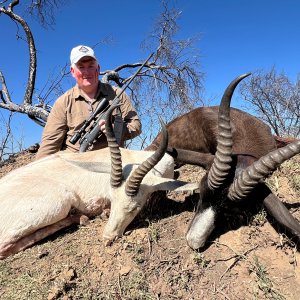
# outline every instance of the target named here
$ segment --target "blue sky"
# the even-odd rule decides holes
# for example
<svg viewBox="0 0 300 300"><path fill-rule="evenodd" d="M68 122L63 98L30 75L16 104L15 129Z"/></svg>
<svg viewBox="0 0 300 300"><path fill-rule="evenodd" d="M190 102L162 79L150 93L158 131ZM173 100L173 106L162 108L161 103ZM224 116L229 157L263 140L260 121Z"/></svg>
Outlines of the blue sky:
<svg viewBox="0 0 300 300"><path fill-rule="evenodd" d="M283 71L292 79L296 79L299 71L300 41L300 2L296 0L194 0L179 0L174 2L177 8L182 11L179 21L180 30L178 34L182 39L200 34L200 39L195 45L201 56L201 71L205 73L205 98L213 100L212 104L217 104L225 88L232 79L241 74L259 69L269 70L274 64L278 71ZM150 33L155 19L159 14L161 7L160 0L95 1L96 0L72 0L56 12L56 24L52 30L44 30L35 20L27 19L34 35L38 56L37 87L46 80L49 73L69 62L69 55L71 47L81 44L93 45L107 37L112 37L114 42L108 45L101 45L96 48L96 54L100 61L102 70L113 68L123 63L134 62L146 58L149 54L142 50L140 46L145 37ZM0 69L4 73L8 87L14 100L18 102L22 101L27 78L28 51L24 42L20 40L16 41L16 26L4 15L0 15L0 26L2 30L2 43L0 51ZM43 129L25 117L15 117L14 127L24 135L26 146L39 142ZM233 101L233 106L242 107L241 100L235 97Z"/></svg>

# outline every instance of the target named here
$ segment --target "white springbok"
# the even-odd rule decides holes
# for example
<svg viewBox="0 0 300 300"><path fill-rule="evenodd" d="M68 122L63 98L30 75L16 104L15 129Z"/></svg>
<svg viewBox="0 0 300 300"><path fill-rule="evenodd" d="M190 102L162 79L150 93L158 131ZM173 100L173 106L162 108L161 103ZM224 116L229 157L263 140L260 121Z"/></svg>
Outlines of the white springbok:
<svg viewBox="0 0 300 300"><path fill-rule="evenodd" d="M155 191L162 190L194 191L198 188L198 184L172 180L174 164L173 158L165 153L167 146L167 132L163 123L164 139L157 151L136 151L119 148L114 137L110 120L110 115L114 107L108 113L106 130L109 148L83 153L57 153L29 164L13 171L0 179L0 259L3 259L24 249L64 227L80 222L81 216L97 216L110 207L110 215L104 231L104 240L109 243L123 234L126 228L142 208L150 194Z"/></svg>

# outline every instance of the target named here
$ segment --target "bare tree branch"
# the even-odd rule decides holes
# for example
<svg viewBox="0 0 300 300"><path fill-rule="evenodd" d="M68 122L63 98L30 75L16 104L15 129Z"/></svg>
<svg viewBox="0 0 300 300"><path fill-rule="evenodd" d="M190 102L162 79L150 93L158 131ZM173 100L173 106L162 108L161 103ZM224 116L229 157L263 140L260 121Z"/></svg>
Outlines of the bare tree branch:
<svg viewBox="0 0 300 300"><path fill-rule="evenodd" d="M63 69L60 76L56 76L55 80L52 80L47 91L45 92L44 96L38 95L36 96L38 103L33 106L33 98L35 85L37 66L36 48L33 35L27 22L13 11L15 7L19 4L18 0L10 2L7 9L3 6L0 7L0 14L2 13L6 15L22 27L26 35L26 41L28 45L29 55L29 64L28 77L26 89L22 104L17 104L18 101L13 101L10 96L8 90L5 80L4 74L0 71L0 78L2 89L1 87L0 107L12 111L26 114L40 125L44 126L48 116L50 109L46 102L46 100L53 91L58 90L60 83L67 73L66 71L66 65ZM65 1L57 1L40 0L38 1L31 1L28 7L28 11L33 15L35 10L40 17L40 21L46 24L51 24L48 18L53 17L53 6L57 7L59 3ZM3 1L2 4L6 3L8 1Z"/></svg>
<svg viewBox="0 0 300 300"><path fill-rule="evenodd" d="M260 118L270 125L276 135L283 136L300 137L300 82L298 77L294 85L287 76L283 73L278 74L274 66L270 71L262 71L262 70L255 72L250 80L242 82L240 86L240 91L245 100L250 103Z"/></svg>
<svg viewBox="0 0 300 300"><path fill-rule="evenodd" d="M42 26L46 28L50 27L52 28L55 23L55 19L54 15L57 8L62 6L63 5L69 1L63 0L31 0L29 6L28 4L27 10L28 14L33 18L38 20L38 21Z"/></svg>
<svg viewBox="0 0 300 300"><path fill-rule="evenodd" d="M14 20L21 25L25 32L27 38L27 42L29 49L29 73L27 83L27 87L25 92L24 101L24 105L30 105L32 104L32 100L33 90L35 85L36 73L36 50L33 36L31 31L28 25L25 20L24 20L19 16L13 12L13 8L17 5L19 4L19 0L16 0L9 4L8 9L5 9L5 7L0 7L0 13L3 13L7 15L13 20Z"/></svg>
<svg viewBox="0 0 300 300"><path fill-rule="evenodd" d="M8 121L4 123L6 130L5 135L3 136L1 140L0 151L0 161L2 161L4 157L7 153L6 152L8 141L11 135L11 121L13 113L11 112L9 115Z"/></svg>
<svg viewBox="0 0 300 300"><path fill-rule="evenodd" d="M153 30L143 43L143 48L149 52L153 52L153 45L157 45L154 57L145 67L143 72L134 80L129 89L131 97L144 124L148 124L143 129L143 134L135 140L140 139L139 143L147 144L145 141L149 142L159 129L157 118L158 115L163 115L166 122L181 114L193 108L205 104L202 98L204 74L199 71L199 53L193 48L196 38L188 38L184 40L178 40L176 36L178 29L178 22L181 12L175 9L170 9L166 2L162 2L162 12L158 18ZM121 65L112 70L107 70L101 73L103 81L113 80L120 86L127 82L131 77L135 68L139 67L142 63L143 59L138 63L129 63ZM144 135L148 135L147 139Z"/></svg>
<svg viewBox="0 0 300 300"><path fill-rule="evenodd" d="M5 80L5 79L1 71L0 70L0 75L1 91L1 100L6 104L8 102L12 102L11 99Z"/></svg>

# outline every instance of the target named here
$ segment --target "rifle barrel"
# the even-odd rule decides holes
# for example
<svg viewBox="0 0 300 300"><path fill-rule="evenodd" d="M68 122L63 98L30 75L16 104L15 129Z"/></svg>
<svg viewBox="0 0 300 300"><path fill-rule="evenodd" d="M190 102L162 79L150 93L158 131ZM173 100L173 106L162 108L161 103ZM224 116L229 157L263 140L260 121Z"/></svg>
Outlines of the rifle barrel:
<svg viewBox="0 0 300 300"><path fill-rule="evenodd" d="M147 63L154 54L154 52L149 55L149 56L139 68L136 72L122 88L120 92L115 98L113 101L121 95L129 85L139 73L142 69Z"/></svg>

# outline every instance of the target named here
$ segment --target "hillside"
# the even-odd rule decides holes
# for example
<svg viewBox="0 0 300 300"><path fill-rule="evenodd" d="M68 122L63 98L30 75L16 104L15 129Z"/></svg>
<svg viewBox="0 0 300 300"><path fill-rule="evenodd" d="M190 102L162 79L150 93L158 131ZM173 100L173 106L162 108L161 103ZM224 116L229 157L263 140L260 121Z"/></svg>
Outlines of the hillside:
<svg viewBox="0 0 300 300"><path fill-rule="evenodd" d="M217 229L213 234L207 247L200 252L190 250L185 241L185 234L193 214L194 205L196 201L195 196L185 197L175 197L176 201L169 199L175 196L158 193L153 195L147 207L128 229L125 235L111 246L105 247L101 237L106 221L96 217L84 226L76 226L63 230L34 246L0 262L0 299L7 300L30 299L65 299L145 299L149 300L168 299L299 299L300 291L300 267L299 242L286 234L273 221L259 205L255 204L255 198L242 205L229 205L223 208L224 216L218 222ZM300 155L285 163L268 181L273 191L286 205L296 218L300 221ZM0 177L13 169L29 162L34 158L34 154L26 151L0 167ZM201 169L190 166L181 167L180 178L191 181L200 180L203 173Z"/></svg>

